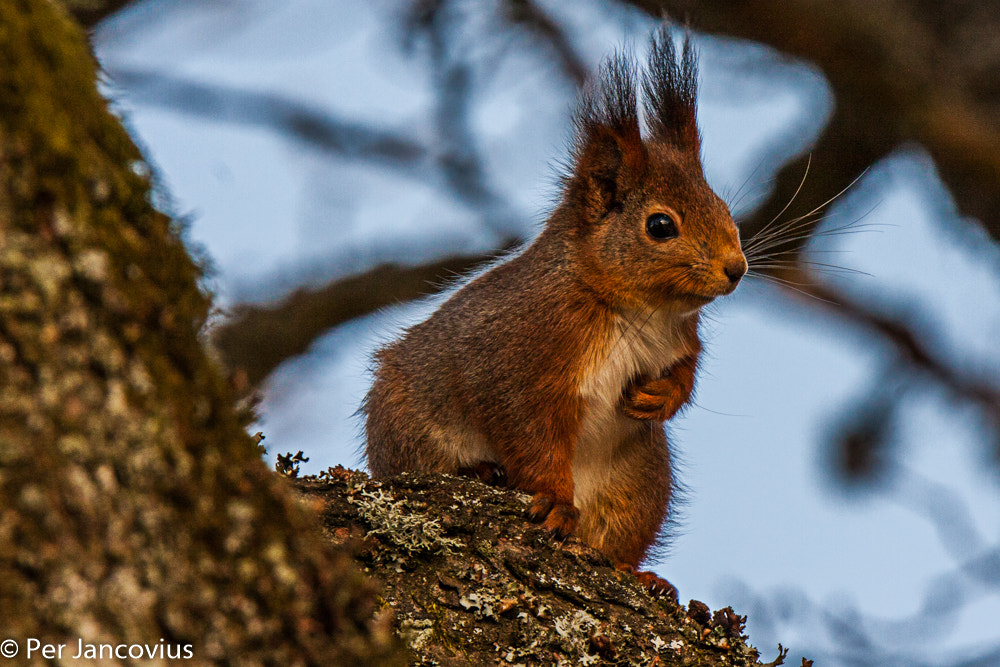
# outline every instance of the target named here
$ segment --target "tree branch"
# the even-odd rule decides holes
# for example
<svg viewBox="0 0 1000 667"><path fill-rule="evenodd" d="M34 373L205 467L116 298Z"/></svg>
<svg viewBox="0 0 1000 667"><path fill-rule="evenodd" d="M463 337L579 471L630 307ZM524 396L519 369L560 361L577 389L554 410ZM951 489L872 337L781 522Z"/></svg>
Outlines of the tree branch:
<svg viewBox="0 0 1000 667"><path fill-rule="evenodd" d="M546 11L531 0L507 0L504 4L508 19L513 25L517 26L540 39L544 43L550 46L559 62L562 72L579 87L583 85L589 74L588 69L581 55L575 48L563 29Z"/></svg>
<svg viewBox="0 0 1000 667"><path fill-rule="evenodd" d="M389 264L376 267L359 275L332 282L318 289L301 288L272 306L241 305L234 308L229 319L213 332L212 339L227 365L232 371L243 370L251 387L255 386L286 359L303 353L316 338L337 325L382 308L419 298L435 292L441 284L457 275L463 275L495 257L495 254L452 257L413 267L405 267Z"/></svg>
<svg viewBox="0 0 1000 667"><path fill-rule="evenodd" d="M493 488L472 480L445 475L406 474L378 482L338 466L314 478L301 478L291 482L317 512L333 542L362 541L358 560L385 582L384 601L397 613L402 634L412 650L411 664L470 665L515 664L546 665L703 665L707 667L759 666L759 654L742 635L744 619L729 609L711 613L706 605L693 600L685 610L666 598L652 598L635 577L615 570L606 556L571 537L563 543L553 541L541 527L525 521L526 496L516 491Z"/></svg>
<svg viewBox="0 0 1000 667"><path fill-rule="evenodd" d="M91 28L108 16L131 4L135 0L62 0L62 2L81 25L87 29Z"/></svg>
<svg viewBox="0 0 1000 667"><path fill-rule="evenodd" d="M120 68L107 71L113 82L127 89L129 97L136 101L214 120L219 122L262 127L275 131L278 136L292 137L315 149L348 158L359 158L416 172L428 157L429 150L403 133L390 130L373 128L371 123L358 123L339 118L320 108L281 96L219 85L205 85L160 72Z"/></svg>
<svg viewBox="0 0 1000 667"><path fill-rule="evenodd" d="M837 317L860 326L874 336L889 342L900 356L900 360L904 366L919 372L960 399L976 405L990 422L996 435L1000 437L1000 388L986 378L969 374L944 360L914 332L912 324L886 315L877 310L850 299L839 293L812 280L807 274L799 273L793 277L796 286L795 291L788 290L789 296L818 309L825 310Z"/></svg>

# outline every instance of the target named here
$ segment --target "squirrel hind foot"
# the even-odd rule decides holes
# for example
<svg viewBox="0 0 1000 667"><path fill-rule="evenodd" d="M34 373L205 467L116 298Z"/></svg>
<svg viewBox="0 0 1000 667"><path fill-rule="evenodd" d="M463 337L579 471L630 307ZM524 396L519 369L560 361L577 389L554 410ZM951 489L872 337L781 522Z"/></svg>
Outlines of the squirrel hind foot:
<svg viewBox="0 0 1000 667"><path fill-rule="evenodd" d="M543 528L551 532L557 539L565 539L575 531L579 522L579 510L571 503L559 502L552 496L542 493L536 493L533 498L528 513L529 519L535 523L542 523Z"/></svg>
<svg viewBox="0 0 1000 667"><path fill-rule="evenodd" d="M506 469L498 463L493 461L481 461L471 466L463 467L458 469L457 475L477 479L488 485L496 487L506 487L508 479Z"/></svg>
<svg viewBox="0 0 1000 667"><path fill-rule="evenodd" d="M679 601L677 589L668 581L649 571L639 571L634 566L620 563L615 565L618 570L632 575L655 597L665 597L671 600L675 605L679 605Z"/></svg>

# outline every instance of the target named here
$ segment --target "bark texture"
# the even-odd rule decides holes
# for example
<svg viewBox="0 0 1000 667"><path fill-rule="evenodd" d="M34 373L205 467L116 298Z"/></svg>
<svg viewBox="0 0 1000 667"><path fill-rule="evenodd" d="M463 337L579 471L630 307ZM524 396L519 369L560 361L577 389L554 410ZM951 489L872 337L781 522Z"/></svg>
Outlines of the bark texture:
<svg viewBox="0 0 1000 667"><path fill-rule="evenodd" d="M662 665L746 666L759 664L758 653L742 635L742 619L729 609L711 613L704 604L692 600L685 609L664 598L654 599L633 576L616 571L606 557L572 537L563 544L553 542L547 532L524 519L530 497L518 492L492 488L477 481L441 475L406 474L380 483L338 466L319 476L293 481L305 501L319 513L328 538L334 543L355 545L360 563L384 584L383 602L396 616L398 630L409 646L412 665Z"/></svg>
<svg viewBox="0 0 1000 667"><path fill-rule="evenodd" d="M191 644L195 664L397 664L398 657L388 618L378 615L375 594L345 554L323 543L313 522L262 462L216 366L206 356L198 334L211 302L199 288L200 268L190 259L173 223L150 205L151 186L140 154L95 88L96 68L83 34L59 3L40 0L4 0L0 5L0 613L6 635L21 642L20 661L26 658L27 637L50 643Z"/></svg>

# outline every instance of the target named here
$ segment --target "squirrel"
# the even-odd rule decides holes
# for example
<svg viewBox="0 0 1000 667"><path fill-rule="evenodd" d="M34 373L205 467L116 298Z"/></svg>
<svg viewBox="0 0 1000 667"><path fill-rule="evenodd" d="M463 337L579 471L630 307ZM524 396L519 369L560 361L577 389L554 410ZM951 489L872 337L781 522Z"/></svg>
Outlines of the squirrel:
<svg viewBox="0 0 1000 667"><path fill-rule="evenodd" d="M698 335L700 309L717 297L731 294L748 268L728 206L712 191L703 174L696 114L697 64L689 38L678 51L666 26L655 31L644 69L626 52L609 57L585 93L574 119L576 134L560 198L537 238L528 246L468 281L427 318L375 353L374 380L361 408L366 417L366 460L374 479L409 471L505 475L507 485L534 495L527 515L560 538L573 534L607 555L619 569L632 572L654 592L677 595L670 583L639 568L669 515L675 484L664 424L691 400L702 345ZM646 136L638 116L641 89Z"/></svg>

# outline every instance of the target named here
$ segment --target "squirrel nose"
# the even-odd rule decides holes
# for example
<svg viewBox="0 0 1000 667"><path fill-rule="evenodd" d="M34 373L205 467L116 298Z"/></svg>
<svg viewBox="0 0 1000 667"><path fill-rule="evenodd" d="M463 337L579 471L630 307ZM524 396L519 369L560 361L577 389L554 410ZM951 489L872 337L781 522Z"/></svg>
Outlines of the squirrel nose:
<svg viewBox="0 0 1000 667"><path fill-rule="evenodd" d="M741 257L738 261L732 261L725 266L724 271L725 274L733 285L738 283L747 270L747 265L745 260Z"/></svg>

